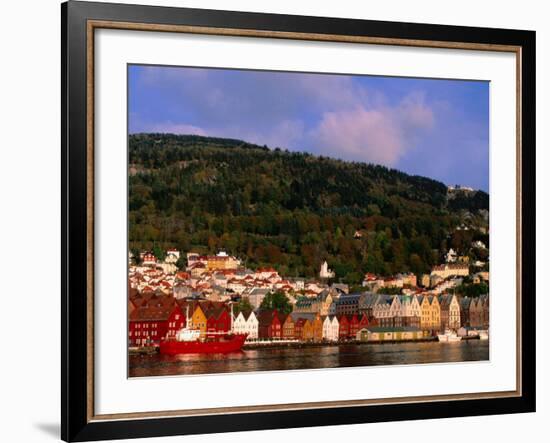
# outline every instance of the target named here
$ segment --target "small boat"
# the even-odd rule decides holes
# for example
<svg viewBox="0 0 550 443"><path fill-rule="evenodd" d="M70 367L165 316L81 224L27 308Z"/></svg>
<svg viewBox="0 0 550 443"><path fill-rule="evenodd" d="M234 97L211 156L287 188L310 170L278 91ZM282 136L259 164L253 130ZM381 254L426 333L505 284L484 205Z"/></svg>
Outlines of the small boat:
<svg viewBox="0 0 550 443"><path fill-rule="evenodd" d="M479 334L479 339L482 340L488 340L489 338L489 336L488 331L480 331Z"/></svg>
<svg viewBox="0 0 550 443"><path fill-rule="evenodd" d="M169 355L188 354L217 353L226 353L240 351L247 337L247 334L217 333L208 333L206 337L202 337L200 330L184 328L177 333L175 338L161 341L160 346L160 353Z"/></svg>
<svg viewBox="0 0 550 443"><path fill-rule="evenodd" d="M457 342L461 341L462 337L458 336L456 333L448 329L446 329L444 334L438 334L437 337L440 343L441 342L449 343L452 342Z"/></svg>

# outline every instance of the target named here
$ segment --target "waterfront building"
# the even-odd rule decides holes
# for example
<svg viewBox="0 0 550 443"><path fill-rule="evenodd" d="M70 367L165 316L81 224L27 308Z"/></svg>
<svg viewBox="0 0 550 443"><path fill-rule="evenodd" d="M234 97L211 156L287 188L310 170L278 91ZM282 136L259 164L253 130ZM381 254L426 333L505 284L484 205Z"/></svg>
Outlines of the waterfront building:
<svg viewBox="0 0 550 443"><path fill-rule="evenodd" d="M408 295L398 295L400 302L400 311L397 316L398 321L394 322L394 326L408 326L420 328L421 309L419 304L418 297L415 295L412 296Z"/></svg>
<svg viewBox="0 0 550 443"><path fill-rule="evenodd" d="M344 315L350 315L355 314L359 312L359 301L362 294L341 294L336 301L335 313L337 316Z"/></svg>
<svg viewBox="0 0 550 443"><path fill-rule="evenodd" d="M439 302L437 297L432 295L423 295L418 298L420 306L421 311L420 324L420 329L424 331L435 331L440 329L441 322L440 315L440 307Z"/></svg>
<svg viewBox="0 0 550 443"><path fill-rule="evenodd" d="M231 329L231 317L227 310L223 307L221 308L216 308L212 309L206 313L207 319L207 336L214 336L220 333L228 333Z"/></svg>
<svg viewBox="0 0 550 443"><path fill-rule="evenodd" d="M470 305L469 310L469 326L478 328L483 326L484 322L483 321L483 303L481 297L478 297L473 299Z"/></svg>
<svg viewBox="0 0 550 443"><path fill-rule="evenodd" d="M292 315L287 315L283 324L282 337L284 339L294 339L295 337L295 323L293 319Z"/></svg>
<svg viewBox="0 0 550 443"><path fill-rule="evenodd" d="M380 297L380 295L373 292L363 292L360 297L358 303L358 312L367 316L369 320L372 320L374 317L373 309L377 302Z"/></svg>
<svg viewBox="0 0 550 443"><path fill-rule="evenodd" d="M191 329L196 329L200 330L202 336L206 333L207 325L207 318L205 313L200 304L196 302L196 304L189 321L190 325L189 325Z"/></svg>
<svg viewBox="0 0 550 443"><path fill-rule="evenodd" d="M306 319L304 318L293 318L294 324L294 338L298 340L302 339L303 332L303 328L306 321Z"/></svg>
<svg viewBox="0 0 550 443"><path fill-rule="evenodd" d="M348 339L350 327L348 318L346 315L342 315L338 317L339 329L339 341L346 340Z"/></svg>
<svg viewBox="0 0 550 443"><path fill-rule="evenodd" d="M360 313L359 325L359 329L367 328L370 324L368 317L365 313L361 314Z"/></svg>
<svg viewBox="0 0 550 443"><path fill-rule="evenodd" d="M460 315L460 305L456 295L452 294L453 295L443 295L439 296L441 327L442 332L446 329L457 329L461 326Z"/></svg>
<svg viewBox="0 0 550 443"><path fill-rule="evenodd" d="M241 311L236 317L233 322L232 332L239 334L247 334L247 339L258 339L258 319L253 311L245 312Z"/></svg>
<svg viewBox="0 0 550 443"><path fill-rule="evenodd" d="M391 327L395 326L395 318L399 316L401 309L401 303L400 298L394 295L394 296L382 294L379 294L374 303L372 310L373 316L381 327Z"/></svg>
<svg viewBox="0 0 550 443"><path fill-rule="evenodd" d="M161 303L163 302L140 307L133 310L129 317L129 325L128 336L129 346L158 346L161 340L167 337L173 337L179 330L185 326L185 317L182 313L178 305L165 303Z"/></svg>
<svg viewBox="0 0 550 443"><path fill-rule="evenodd" d="M300 320L304 320L303 325L301 329L301 340L306 341L313 341L314 339L314 327L312 322L308 319L302 319Z"/></svg>
<svg viewBox="0 0 550 443"><path fill-rule="evenodd" d="M396 327L392 328L378 327L373 327L360 330L357 335L357 340L364 341L393 341L414 340L423 339L423 333L419 328L406 326L404 327Z"/></svg>
<svg viewBox="0 0 550 443"><path fill-rule="evenodd" d="M333 315L331 316L327 315L323 320L322 337L324 340L332 342L338 341L339 337L339 325L337 317Z"/></svg>
<svg viewBox="0 0 550 443"><path fill-rule="evenodd" d="M352 314L354 315L348 315L349 323L349 330L347 338L350 339L355 339L358 331L359 331L360 327L359 326L359 319L357 314Z"/></svg>
<svg viewBox="0 0 550 443"><path fill-rule="evenodd" d="M238 314L234 319L232 325L231 332L235 333L236 334L241 334L246 333L246 325L247 321L246 319L246 315L244 311L242 311L238 313Z"/></svg>
<svg viewBox="0 0 550 443"><path fill-rule="evenodd" d="M284 322L284 316L279 313L276 309L272 310L264 310L259 312L258 317L258 337L262 339L278 339L282 338L282 326Z"/></svg>
<svg viewBox="0 0 550 443"><path fill-rule="evenodd" d="M314 318L312 322L313 334L313 341L316 342L321 342L323 339L323 321L319 313L317 313Z"/></svg>
<svg viewBox="0 0 550 443"><path fill-rule="evenodd" d="M472 298L466 296L459 298L460 312L460 317L461 325L467 327L471 326L471 320L470 315L471 309L473 302Z"/></svg>

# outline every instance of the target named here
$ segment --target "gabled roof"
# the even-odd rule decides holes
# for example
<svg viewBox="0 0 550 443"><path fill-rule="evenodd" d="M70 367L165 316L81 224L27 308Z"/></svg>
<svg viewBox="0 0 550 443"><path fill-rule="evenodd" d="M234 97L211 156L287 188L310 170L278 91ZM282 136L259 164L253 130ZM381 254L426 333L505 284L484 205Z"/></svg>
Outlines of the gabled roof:
<svg viewBox="0 0 550 443"><path fill-rule="evenodd" d="M277 318L279 314L277 310L263 310L259 311L257 317L260 325L264 325L271 324L276 316Z"/></svg>
<svg viewBox="0 0 550 443"><path fill-rule="evenodd" d="M130 322L141 321L167 321L173 311L176 307L175 306L169 307L161 306L163 307L139 307L132 311L129 317Z"/></svg>

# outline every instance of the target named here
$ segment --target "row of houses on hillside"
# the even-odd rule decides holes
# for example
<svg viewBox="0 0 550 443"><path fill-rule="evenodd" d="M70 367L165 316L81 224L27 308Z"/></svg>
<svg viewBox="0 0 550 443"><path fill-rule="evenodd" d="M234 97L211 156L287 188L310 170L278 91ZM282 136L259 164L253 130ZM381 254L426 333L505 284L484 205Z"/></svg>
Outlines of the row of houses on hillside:
<svg viewBox="0 0 550 443"><path fill-rule="evenodd" d="M366 273L364 277L362 285L368 290L375 292L382 288L395 287L402 288L405 286L417 287L417 278L415 274L411 273L402 273L387 277L383 277L370 273Z"/></svg>

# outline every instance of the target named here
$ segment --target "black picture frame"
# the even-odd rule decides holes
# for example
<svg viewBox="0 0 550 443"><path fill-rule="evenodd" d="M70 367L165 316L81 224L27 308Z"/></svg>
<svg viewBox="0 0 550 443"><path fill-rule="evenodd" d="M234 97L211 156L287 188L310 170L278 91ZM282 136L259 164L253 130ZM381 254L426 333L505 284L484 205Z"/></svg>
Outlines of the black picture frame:
<svg viewBox="0 0 550 443"><path fill-rule="evenodd" d="M497 29L283 15L70 1L61 5L62 139L62 245L62 325L62 384L61 438L66 441L82 441L162 436L362 423L531 412L535 411L535 137L535 31ZM476 43L490 45L510 45L519 47L521 55L521 147L520 151L521 179L521 275L520 290L523 295L521 309L521 395L507 397L307 409L279 411L111 420L94 420L89 413L89 338L93 330L86 320L88 315L89 249L87 191L89 186L87 118L87 24L89 20L97 20L297 33L303 33L427 41Z"/></svg>

